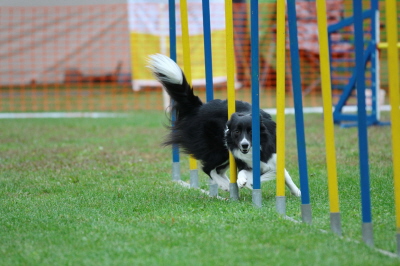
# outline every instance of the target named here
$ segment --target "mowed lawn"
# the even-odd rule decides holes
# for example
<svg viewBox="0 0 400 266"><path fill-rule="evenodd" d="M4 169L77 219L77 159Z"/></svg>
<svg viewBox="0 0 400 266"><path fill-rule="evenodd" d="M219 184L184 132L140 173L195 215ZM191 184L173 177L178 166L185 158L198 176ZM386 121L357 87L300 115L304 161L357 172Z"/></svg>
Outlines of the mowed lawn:
<svg viewBox="0 0 400 266"><path fill-rule="evenodd" d="M329 210L322 114L310 114L305 117L310 190L313 216L312 225L284 220L275 211L275 182L263 183L263 208L255 208L252 203L250 190L240 190L241 198L238 202L210 198L197 190L184 188L171 181L171 149L159 146L167 130L162 126L169 123L164 112L134 112L119 118L9 119L0 120L0 265L400 265L400 259L387 256L365 245L361 239L361 226L357 128L335 128L340 201L343 229L343 239L330 232ZM390 127L370 127L369 134L371 188L375 247L392 252L396 250ZM287 168L295 182L299 185L294 119L290 114L287 118L287 134L286 156ZM287 191L287 214L297 220L301 220L300 201ZM189 180L188 158L182 155L181 171L183 180ZM201 188L207 189L207 177L200 173ZM228 198L229 194L221 191L220 196ZM384 112L384 120L390 115Z"/></svg>

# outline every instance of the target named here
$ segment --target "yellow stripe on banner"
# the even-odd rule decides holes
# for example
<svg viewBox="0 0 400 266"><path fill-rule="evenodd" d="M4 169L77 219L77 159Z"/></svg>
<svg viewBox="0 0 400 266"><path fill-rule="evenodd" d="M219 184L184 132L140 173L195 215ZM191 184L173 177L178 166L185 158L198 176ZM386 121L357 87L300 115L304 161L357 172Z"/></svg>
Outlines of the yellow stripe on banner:
<svg viewBox="0 0 400 266"><path fill-rule="evenodd" d="M188 16L187 1L185 0L181 0L180 3L181 22L182 34L183 59L184 65L184 69L185 75L187 80L190 85L192 84L191 67L190 49L189 34L189 27ZM189 166L190 170L194 170L197 169L197 161L191 155L189 158Z"/></svg>
<svg viewBox="0 0 400 266"><path fill-rule="evenodd" d="M285 196L285 180L284 176L285 160L285 96L286 92L285 87L285 0L278 0L277 3L277 51L276 65L277 71L277 77L276 75L277 83L277 97L276 101L277 115L277 169L276 192L276 196Z"/></svg>
<svg viewBox="0 0 400 266"><path fill-rule="evenodd" d="M338 190L337 173L335 149L334 130L334 126L332 108L331 80L330 71L330 65L327 30L326 7L325 0L316 0L317 10L317 14L319 34L320 60L321 84L323 97L324 119L326 154L326 158L328 177L328 187L329 193L330 213L339 213L339 201Z"/></svg>
<svg viewBox="0 0 400 266"><path fill-rule="evenodd" d="M389 87L391 111L391 116L392 146L394 185L396 217L396 226L399 231L400 225L400 148L400 138L397 136L400 136L400 107L399 76L398 77L399 69L399 62L398 60L399 56L397 47L398 39L397 11L396 0L386 0L385 4L386 10L386 23L388 47L388 58L389 80Z"/></svg>
<svg viewBox="0 0 400 266"><path fill-rule="evenodd" d="M233 31L233 13L232 0L225 0L225 12L226 34L226 52L227 74L227 81L228 115L229 120L231 116L235 111L235 99L234 76L235 67L234 54ZM237 170L236 166L235 161L232 155L230 153L230 183L236 183L237 179Z"/></svg>

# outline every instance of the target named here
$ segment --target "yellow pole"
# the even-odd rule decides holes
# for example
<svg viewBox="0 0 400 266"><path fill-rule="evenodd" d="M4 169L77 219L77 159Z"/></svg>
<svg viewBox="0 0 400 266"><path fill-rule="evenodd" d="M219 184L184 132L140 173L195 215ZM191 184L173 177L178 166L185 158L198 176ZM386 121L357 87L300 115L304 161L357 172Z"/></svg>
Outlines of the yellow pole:
<svg viewBox="0 0 400 266"><path fill-rule="evenodd" d="M180 3L181 22L182 32L183 59L184 69L184 70L186 78L190 85L191 83L192 85L191 68L190 48L189 35L189 28L187 2L186 0L181 0ZM190 170L196 170L197 168L197 161L191 155L189 158L189 166Z"/></svg>
<svg viewBox="0 0 400 266"><path fill-rule="evenodd" d="M397 241L397 252L400 257L400 163L400 149L399 151L400 143L400 107L399 76L398 77L399 69L399 62L398 60L399 56L397 47L398 39L398 33L396 0L386 0L385 4L386 12L386 16L388 52L389 83L389 87L391 110L392 151L394 187L395 199L396 219Z"/></svg>
<svg viewBox="0 0 400 266"><path fill-rule="evenodd" d="M276 92L277 94L276 98L277 120L277 173L276 196L281 197L285 196L285 179L284 175L285 161L285 92L286 94L285 85L285 6L285 0L277 0L277 45L277 53L276 62L277 74L276 78L277 86Z"/></svg>
<svg viewBox="0 0 400 266"><path fill-rule="evenodd" d="M234 54L233 31L233 15L232 0L225 0L225 12L226 34L226 53L227 75L227 81L228 115L229 120L231 116L235 111L235 98L234 77L235 65ZM230 183L237 183L237 170L234 158L230 152L229 156L230 170Z"/></svg>
<svg viewBox="0 0 400 266"><path fill-rule="evenodd" d="M328 184L329 198L331 217L331 227L334 232L340 235L341 233L340 217L339 212L339 201L338 190L337 173L335 149L334 131L334 127L332 107L332 96L331 85L330 66L329 51L327 30L326 5L324 0L316 0L317 10L317 15L319 34L320 60L320 71L322 91L323 97L324 119L326 154L326 158L328 178ZM333 217L337 221L332 221Z"/></svg>

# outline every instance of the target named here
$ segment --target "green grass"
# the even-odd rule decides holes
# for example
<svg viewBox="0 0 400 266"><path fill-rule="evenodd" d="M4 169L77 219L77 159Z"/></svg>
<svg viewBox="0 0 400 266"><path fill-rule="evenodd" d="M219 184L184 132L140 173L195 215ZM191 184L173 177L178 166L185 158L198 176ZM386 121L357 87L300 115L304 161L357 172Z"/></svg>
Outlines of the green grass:
<svg viewBox="0 0 400 266"><path fill-rule="evenodd" d="M0 120L0 265L400 265L400 260L388 257L366 246L361 240L360 194L359 189L357 129L335 128L341 208L344 240L330 232L322 115L309 115L305 117L313 224L294 223L283 219L275 213L275 182L263 183L263 209L253 208L250 190L241 190L241 200L237 202L224 201L208 197L197 190L185 189L171 181L170 149L160 147L161 138L166 132L162 125L166 120L163 112L135 112L124 118L72 119L26 119ZM395 226L390 135L390 127L373 127L369 129L371 186L375 243L377 248L395 252ZM296 142L293 116L287 116L287 168L298 185ZM297 220L301 220L300 201L287 193L287 213ZM188 180L188 163L186 157L182 156L182 179ZM200 177L201 188L207 188L207 178L201 172ZM228 193L221 191L220 196L229 197Z"/></svg>

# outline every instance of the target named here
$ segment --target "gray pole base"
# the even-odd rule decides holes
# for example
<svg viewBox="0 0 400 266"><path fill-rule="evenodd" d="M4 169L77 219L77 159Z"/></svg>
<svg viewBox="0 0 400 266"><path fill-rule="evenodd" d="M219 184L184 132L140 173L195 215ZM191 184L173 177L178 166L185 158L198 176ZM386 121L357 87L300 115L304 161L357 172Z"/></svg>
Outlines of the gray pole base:
<svg viewBox="0 0 400 266"><path fill-rule="evenodd" d="M286 197L284 196L276 196L276 209L279 214L285 216L286 214Z"/></svg>
<svg viewBox="0 0 400 266"><path fill-rule="evenodd" d="M336 234L339 236L342 236L341 219L340 211L336 213L330 213L330 218L331 230Z"/></svg>
<svg viewBox="0 0 400 266"><path fill-rule="evenodd" d="M253 189L252 192L252 199L253 203L256 207L261 208L262 206L262 196L261 189Z"/></svg>
<svg viewBox="0 0 400 266"><path fill-rule="evenodd" d="M173 162L172 167L172 179L173 181L177 181L181 180L180 175L180 162Z"/></svg>
<svg viewBox="0 0 400 266"><path fill-rule="evenodd" d="M400 258L400 228L398 228L397 231L398 231L397 236L397 254Z"/></svg>
<svg viewBox="0 0 400 266"><path fill-rule="evenodd" d="M309 204L302 204L301 206L302 220L304 223L311 224L312 222L312 218L311 205Z"/></svg>
<svg viewBox="0 0 400 266"><path fill-rule="evenodd" d="M362 226L362 236L363 240L367 245L372 247L374 246L373 233L373 228L372 223L363 223Z"/></svg>
<svg viewBox="0 0 400 266"><path fill-rule="evenodd" d="M211 179L209 181L209 196L214 197L218 196L218 184L214 181Z"/></svg>
<svg viewBox="0 0 400 266"><path fill-rule="evenodd" d="M197 169L193 169L195 170L190 170L190 187L193 188L199 188L198 171Z"/></svg>
<svg viewBox="0 0 400 266"><path fill-rule="evenodd" d="M230 199L235 201L239 200L239 194L238 187L237 183L229 183Z"/></svg>

